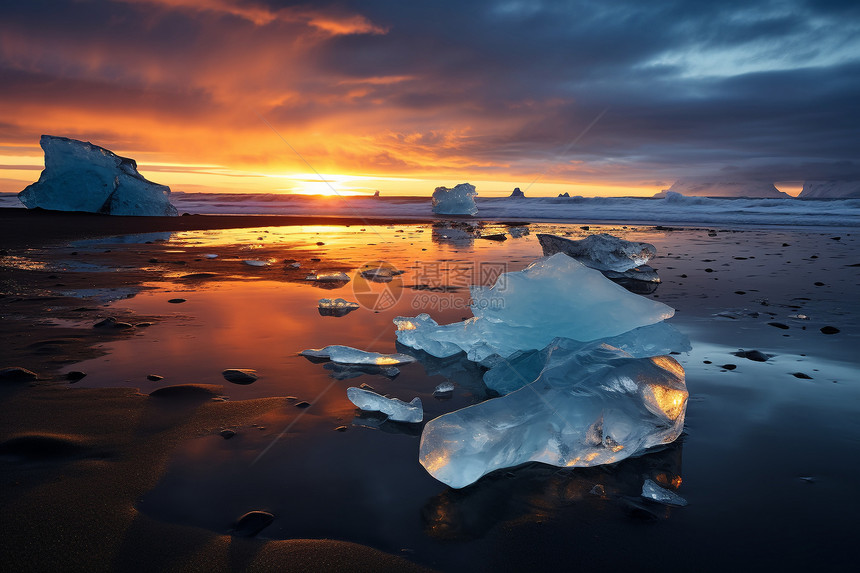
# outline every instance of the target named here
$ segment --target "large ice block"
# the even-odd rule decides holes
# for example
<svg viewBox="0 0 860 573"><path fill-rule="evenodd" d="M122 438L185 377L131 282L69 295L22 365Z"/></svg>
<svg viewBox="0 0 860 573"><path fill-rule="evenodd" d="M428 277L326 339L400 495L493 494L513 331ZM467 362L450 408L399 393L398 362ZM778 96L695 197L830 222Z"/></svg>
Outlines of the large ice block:
<svg viewBox="0 0 860 573"><path fill-rule="evenodd" d="M443 415L427 423L422 434L419 461L433 477L456 489L467 486L493 470L535 461L562 467L584 467L616 462L656 446L674 441L682 432L688 394L685 385L683 368L671 357L633 358L605 344L594 344L589 352L555 356L550 352L539 379L512 393Z"/></svg>
<svg viewBox="0 0 860 573"><path fill-rule="evenodd" d="M377 411L387 415L389 420L411 423L420 423L423 419L423 407L420 398L416 396L410 403L394 398L388 398L371 391L355 387L347 388L347 398L361 410L373 412Z"/></svg>
<svg viewBox="0 0 860 573"><path fill-rule="evenodd" d="M562 253L538 260L522 271L503 273L492 287L472 286L471 291L473 319L447 325L439 325L425 314L414 317L397 317L394 321L398 329L396 333L399 343L421 350L438 357L451 356L462 349L470 360L482 361L494 355L506 357L519 350L541 350L557 336L585 342L621 335L633 329L657 323L674 315L674 309L662 303L636 295L607 279L599 272Z"/></svg>
<svg viewBox="0 0 860 573"><path fill-rule="evenodd" d="M450 189L443 186L437 187L433 192L431 201L433 213L443 215L474 215L479 211L474 198L477 194L475 186L468 183L461 183Z"/></svg>
<svg viewBox="0 0 860 573"><path fill-rule="evenodd" d="M107 149L90 143L63 137L43 135L39 142L45 154L45 167L38 181L25 188L18 196L25 207L64 211L78 211L117 215L148 216L174 216L179 213L169 200L170 187L148 181L138 172L135 160L119 156Z"/></svg>
<svg viewBox="0 0 860 573"><path fill-rule="evenodd" d="M563 253L578 260L587 266L602 271L612 271L621 273L646 264L650 259L656 255L656 248L648 243L632 242L621 239L609 234L602 233L591 235L581 240L573 240L550 234L536 234L545 256L549 256L558 253Z"/></svg>

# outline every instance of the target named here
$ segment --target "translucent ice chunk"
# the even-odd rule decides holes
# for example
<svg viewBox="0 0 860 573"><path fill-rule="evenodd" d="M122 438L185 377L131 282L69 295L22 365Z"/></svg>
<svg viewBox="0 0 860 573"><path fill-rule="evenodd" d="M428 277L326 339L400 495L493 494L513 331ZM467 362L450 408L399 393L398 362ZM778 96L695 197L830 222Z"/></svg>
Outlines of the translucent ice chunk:
<svg viewBox="0 0 860 573"><path fill-rule="evenodd" d="M323 298L319 300L318 307L319 313L324 316L344 316L360 307L359 303L347 301L342 298L333 299Z"/></svg>
<svg viewBox="0 0 860 573"><path fill-rule="evenodd" d="M626 241L608 234L596 234L577 241L549 234L536 234L546 256L562 253L575 258L587 266L600 270L623 272L646 264L656 253L656 249L652 244Z"/></svg>
<svg viewBox="0 0 860 573"><path fill-rule="evenodd" d="M347 398L360 409L366 411L381 412L389 416L389 420L412 423L420 423L423 419L423 408L420 398L416 397L408 403L395 398L387 398L374 392L350 386L347 390Z"/></svg>
<svg viewBox="0 0 860 573"><path fill-rule="evenodd" d="M648 448L674 441L682 432L688 395L685 384L683 368L669 356L636 359L605 345L596 345L590 357L582 356L551 358L536 381L510 394L443 415L427 423L421 438L419 461L432 476L452 487L459 488L471 484L490 471L535 461L562 467L578 467L612 463L642 452Z"/></svg>
<svg viewBox="0 0 860 573"><path fill-rule="evenodd" d="M255 267L262 267L269 266L269 262L260 260L243 260L244 264Z"/></svg>
<svg viewBox="0 0 860 573"><path fill-rule="evenodd" d="M415 358L409 355L397 353L393 354L383 354L364 351L347 346L335 345L331 345L320 349L307 349L300 352L301 355L312 358L326 358L334 362L345 364L363 364L381 366L395 366L415 362Z"/></svg>
<svg viewBox="0 0 860 573"><path fill-rule="evenodd" d="M443 186L437 187L432 194L432 210L434 214L453 215L474 215L479 211L474 198L477 194L475 186L465 183L461 183L450 189Z"/></svg>
<svg viewBox="0 0 860 573"><path fill-rule="evenodd" d="M682 497L670 490L663 488L650 479L646 479L643 485L641 496L646 499L669 505L680 506L685 506L689 503Z"/></svg>
<svg viewBox="0 0 860 573"><path fill-rule="evenodd" d="M320 273L311 273L307 275L305 280L311 281L328 282L340 282L338 281L348 282L350 279L349 275L343 272L324 272Z"/></svg>
<svg viewBox="0 0 860 573"><path fill-rule="evenodd" d="M572 357L577 354L587 354L600 343L621 350L635 358L642 358L663 355L673 352L685 352L691 350L689 338L671 325L664 323L659 323L632 330L619 336L606 338L596 342L585 343L565 338L554 339L548 346L539 351L533 350L516 352L504 360L497 361L484 375L483 380L487 388L503 395L518 389L532 382L538 377L545 366L551 353L556 359L566 356Z"/></svg>
<svg viewBox="0 0 860 573"><path fill-rule="evenodd" d="M657 323L674 315L674 309L662 303L636 295L607 279L598 271L589 268L571 257L559 253L537 261L522 271L503 273L492 287L472 286L471 291L473 318L458 323L439 325L425 314L412 318L399 316L394 321L398 328L396 333L399 343L421 350L438 357L451 356L462 349L470 360L482 361L495 354L506 358L518 350L543 349L557 336L585 342L617 336L636 328Z"/></svg>
<svg viewBox="0 0 860 573"><path fill-rule="evenodd" d="M447 381L438 385L434 390L434 395L444 395L449 394L453 392L455 388L453 383Z"/></svg>

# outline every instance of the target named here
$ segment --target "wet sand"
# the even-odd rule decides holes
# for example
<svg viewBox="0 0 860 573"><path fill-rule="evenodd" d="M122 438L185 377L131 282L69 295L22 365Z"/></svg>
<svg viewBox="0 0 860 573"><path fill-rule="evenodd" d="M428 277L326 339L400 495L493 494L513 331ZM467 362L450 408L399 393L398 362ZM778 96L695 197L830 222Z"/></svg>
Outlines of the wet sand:
<svg viewBox="0 0 860 573"><path fill-rule="evenodd" d="M839 364L857 367L851 350L857 341L857 252L852 234L815 231L605 229L659 243L657 266L664 283L651 295L679 309L673 322L694 336L694 352L683 358L691 394L687 432L678 447L611 468L563 473L540 465L483 480L478 487L455 491L422 482L421 488L437 492L420 510L426 536L445 546L427 545L405 559L356 543L287 539L245 539L219 533L211 523L197 521L180 502L172 519L157 518L169 501L145 512L175 472L189 472L200 480L195 502L216 504L244 484L207 476L231 470L230 461L203 458L205 466L184 468L181 461L225 428L285 423L283 394L272 395L267 386L200 388L186 396L158 398L146 395L165 382L132 388L86 388L87 378L73 385L63 374L81 361L107 359L111 343L128 344L147 327L102 330L89 326L108 314L131 325L150 322L167 327L177 320L146 304L105 304L98 300L57 295L65 289L141 293L132 302L156 292L202 293L215 283L258 281L261 293L273 281L297 285L317 258L329 269L352 270L370 248L347 249L312 231L303 243L263 241L251 254L228 241L218 245L219 260L203 259L212 246L188 240L180 249L158 240L108 248L56 247L69 241L133 232L302 225L366 224L332 219L197 216L147 220L11 211L0 215L3 260L16 263L4 269L0 342L5 349L3 366L23 366L40 374L38 381L1 384L0 453L3 475L2 556L17 569L191 569L408 570L424 563L446 570L564 566L575 554L591 567L636 566L645 571L665 567L666 559L703 570L733 561L801 568L814 563L843 564L850 505L815 512L847 491L852 459L833 460L856 440L856 427L847 418L856 383ZM644 475L681 476L693 509L654 516L629 499ZM268 492L282 506L276 517L288 521L290 508L307 508L300 489L290 490L291 459L267 468L283 474L286 493ZM433 237L442 255L452 260L512 247L489 242L447 245ZM763 409L783 410L778 424L733 421L733 408L741 407L752 420L757 399ZM303 268L256 269L236 263L244 258L297 260ZM714 492L733 491L756 515L733 514ZM762 365L726 352L738 348L780 354ZM390 481L347 463L340 471L382 486ZM524 243L512 258L509 250L499 250L515 266L528 264L533 249ZM767 392L780 385L791 393L784 403L770 404ZM816 534L788 527L800 518L815 520ZM734 555L708 555L707 545L732 544ZM169 377L170 384L214 383L212 378ZM595 482L618 494L598 498L587 495ZM403 242L400 265L421 251ZM63 269L29 263L62 259ZM458 320L465 311L451 308L445 320ZM312 332L294 344L317 345ZM838 336L820 333L825 326L839 327ZM829 432L828 444L816 444L815 436ZM568 224L557 232L588 232ZM754 442L734 437L755 430ZM341 403L328 406L334 413L346 411ZM85 265L118 270L96 273ZM802 420L795 432L785 420ZM781 494L760 500L768 489ZM782 544L776 555L765 547ZM825 395L824 403L805 399Z"/></svg>

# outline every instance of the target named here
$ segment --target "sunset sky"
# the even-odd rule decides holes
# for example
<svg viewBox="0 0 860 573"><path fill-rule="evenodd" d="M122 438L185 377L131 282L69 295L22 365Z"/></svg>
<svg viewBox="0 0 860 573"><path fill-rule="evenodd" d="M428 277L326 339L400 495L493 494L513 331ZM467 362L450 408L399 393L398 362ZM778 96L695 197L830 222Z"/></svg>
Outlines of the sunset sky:
<svg viewBox="0 0 860 573"><path fill-rule="evenodd" d="M177 191L326 192L329 184L340 192L429 195L435 186L470 181L482 195L507 195L517 185L532 195L651 195L680 178L695 176L726 180L768 180L795 194L804 179L860 179L860 3L852 0L758 2L752 1L689 2L654 0L546 2L536 1L385 1L296 3L273 0L31 0L3 3L0 13L0 191L17 191L37 179L44 162L38 136L52 134L90 141L137 160L144 175Z"/></svg>

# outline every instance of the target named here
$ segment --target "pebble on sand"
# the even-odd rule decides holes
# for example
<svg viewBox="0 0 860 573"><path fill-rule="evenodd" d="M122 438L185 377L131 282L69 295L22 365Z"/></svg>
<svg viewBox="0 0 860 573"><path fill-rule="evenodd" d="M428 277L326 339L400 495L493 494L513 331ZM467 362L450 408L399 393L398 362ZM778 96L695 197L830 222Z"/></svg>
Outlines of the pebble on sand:
<svg viewBox="0 0 860 573"><path fill-rule="evenodd" d="M85 377L86 373L79 371L71 371L66 374L66 379L72 382L75 382Z"/></svg>
<svg viewBox="0 0 860 573"><path fill-rule="evenodd" d="M256 371L252 369L226 369L222 372L222 376L228 381L235 384L244 385L250 384L256 381L258 378Z"/></svg>
<svg viewBox="0 0 860 573"><path fill-rule="evenodd" d="M152 374L146 376L147 380L152 381L159 381L163 379L163 376Z"/></svg>
<svg viewBox="0 0 860 573"><path fill-rule="evenodd" d="M175 299L170 299L167 301L168 303L177 304L186 302L186 299L182 298L173 298Z"/></svg>
<svg viewBox="0 0 860 573"><path fill-rule="evenodd" d="M829 334L827 335L839 333L841 331L837 328L829 325L821 328L820 331L824 334Z"/></svg>

